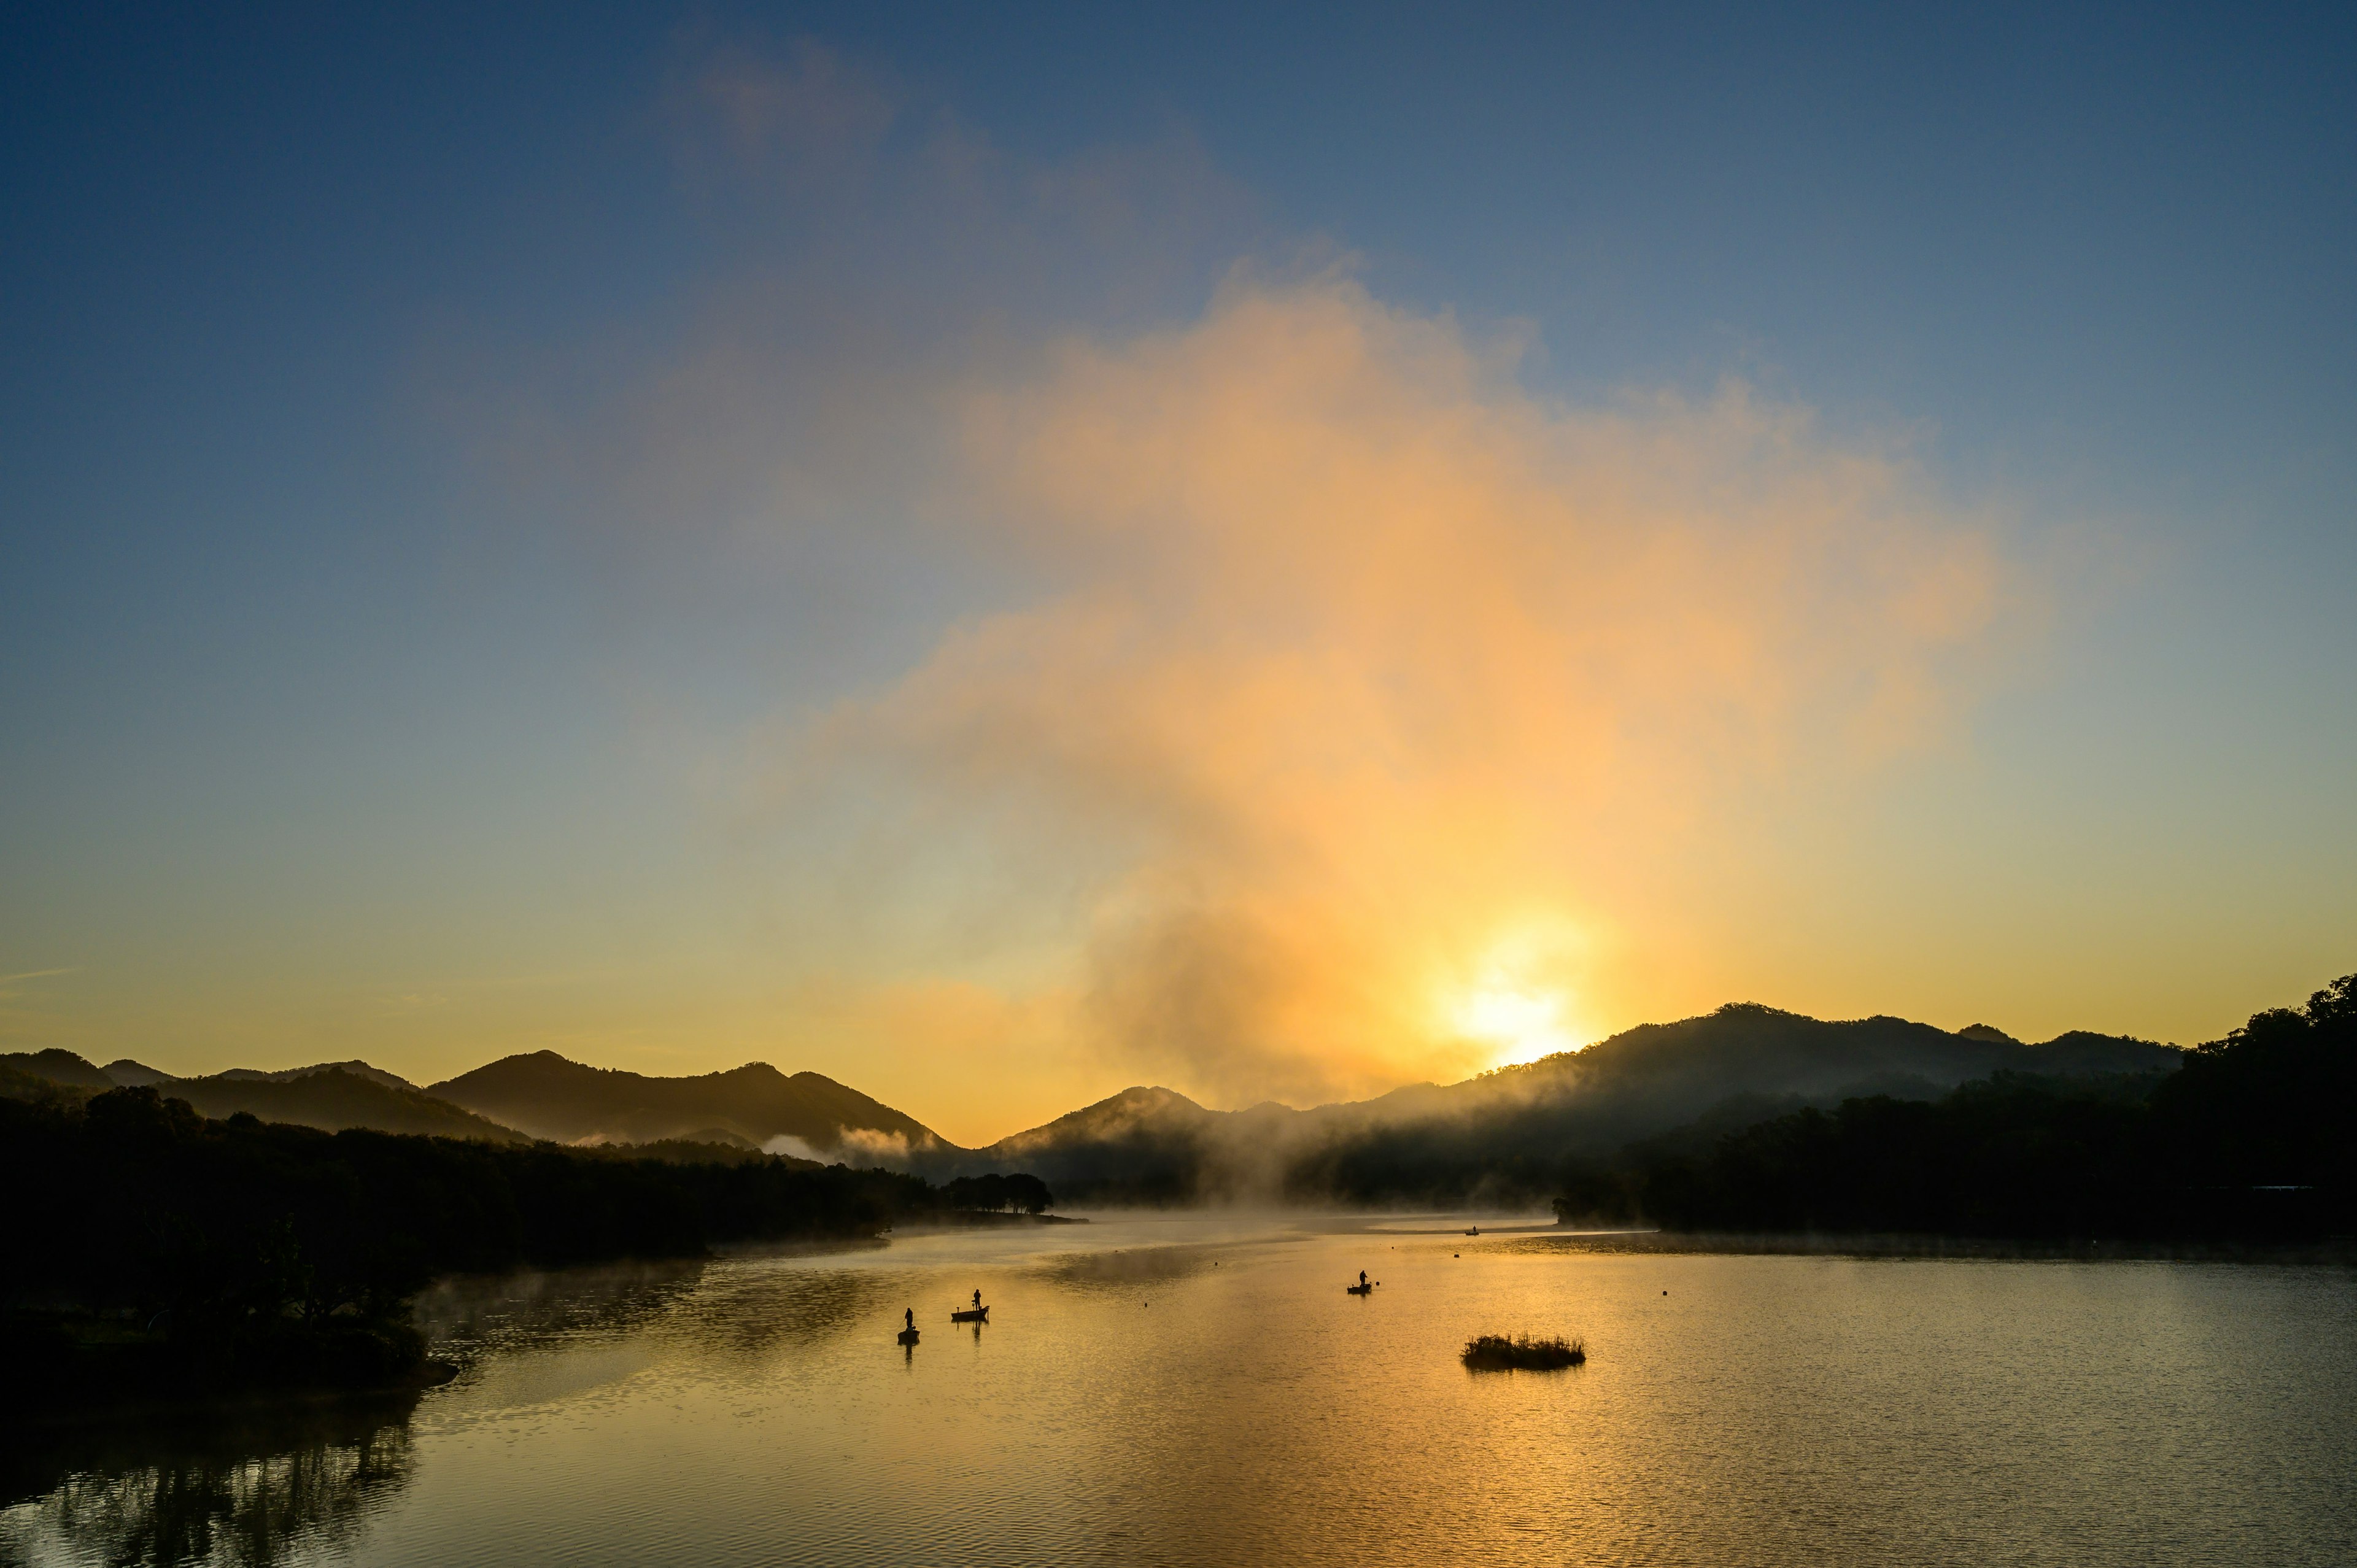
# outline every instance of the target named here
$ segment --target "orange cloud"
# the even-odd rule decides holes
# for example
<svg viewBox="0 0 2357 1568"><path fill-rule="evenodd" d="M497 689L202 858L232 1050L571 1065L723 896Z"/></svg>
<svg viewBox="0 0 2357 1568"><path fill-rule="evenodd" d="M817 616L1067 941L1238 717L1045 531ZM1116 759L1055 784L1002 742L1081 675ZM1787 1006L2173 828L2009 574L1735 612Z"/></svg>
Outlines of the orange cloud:
<svg viewBox="0 0 2357 1568"><path fill-rule="evenodd" d="M1232 283L1200 322L1125 340L1071 339L1021 373L974 377L961 402L963 455L949 503L980 549L1015 557L1045 588L1024 607L963 622L891 689L839 708L796 738L787 773L803 800L829 791L936 848L983 842L995 898L1052 902L1069 926L1072 1033L1125 1068L1222 1101L1323 1098L1486 1065L1609 1011L1613 954L1660 938L1623 920L1655 857L1749 789L1857 768L1949 735L2028 596L1992 528L1943 501L1900 454L1831 440L1807 414L1729 384L1704 403L1663 394L1579 409L1536 398L1519 382L1512 347L1476 342L1450 320L1389 309L1345 275L1292 284ZM1487 1019L1528 1037L1476 1037Z"/></svg>

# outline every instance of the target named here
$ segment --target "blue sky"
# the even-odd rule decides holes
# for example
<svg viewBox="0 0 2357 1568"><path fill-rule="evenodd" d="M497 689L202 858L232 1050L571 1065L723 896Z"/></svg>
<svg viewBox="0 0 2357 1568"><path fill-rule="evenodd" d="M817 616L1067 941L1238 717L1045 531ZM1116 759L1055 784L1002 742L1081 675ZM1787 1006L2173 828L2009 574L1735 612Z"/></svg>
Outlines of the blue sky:
<svg viewBox="0 0 2357 1568"><path fill-rule="evenodd" d="M1732 883L1670 879L1749 929L1644 923L1519 987L1578 991L1576 1035L1744 995L1811 1010L2201 1037L2348 969L2357 944L2357 629L2352 582L2352 30L2336 9L1194 9L576 7L382 13L21 7L0 27L0 1023L9 1039L195 1069L362 1054L423 1079L544 1043L608 1064L688 1071L759 1057L833 1072L969 1135L1157 1072L1215 1099L1267 1084L1297 1097L1444 1069L1446 1050L1140 1044L1072 998L1104 991L1105 911L1138 896L1136 837L1047 852L922 809L854 831L838 802L822 853L747 804L770 749L923 668L956 628L1071 585L1066 567L942 522L898 473L943 437L909 385L964 388L1071 334L1117 349L1215 318L1223 281L1346 275L1378 308L1520 351L1513 383L1550 407L1744 384L1843 450L1893 450L1954 529L1988 517L2043 607L2021 628L1991 624L1932 742L1833 779L1750 773L1700 811L1757 849ZM818 441L835 417L899 438L840 474L798 458L787 499L750 453ZM984 862L996 916L948 935L909 910ZM949 1040L1019 1045L1046 1065L1014 1089L968 1083ZM723 385L742 428L677 415L682 384ZM1354 1065L1326 1081L1298 1065L1328 1049Z"/></svg>

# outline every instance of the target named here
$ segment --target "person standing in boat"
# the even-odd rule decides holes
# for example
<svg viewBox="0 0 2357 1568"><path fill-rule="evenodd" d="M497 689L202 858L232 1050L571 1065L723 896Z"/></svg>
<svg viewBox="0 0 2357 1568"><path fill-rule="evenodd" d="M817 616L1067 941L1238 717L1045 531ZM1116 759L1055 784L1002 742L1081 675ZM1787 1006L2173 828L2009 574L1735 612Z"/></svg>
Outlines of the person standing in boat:
<svg viewBox="0 0 2357 1568"><path fill-rule="evenodd" d="M914 1332L913 1313L913 1308L909 1307L904 1310L905 1327L908 1331Z"/></svg>
<svg viewBox="0 0 2357 1568"><path fill-rule="evenodd" d="M981 1293L977 1287L973 1293L973 1305L974 1310L979 1311L982 1305Z"/></svg>
<svg viewBox="0 0 2357 1568"><path fill-rule="evenodd" d="M1368 1287L1368 1275L1363 1270L1359 1273L1359 1285L1362 1292Z"/></svg>

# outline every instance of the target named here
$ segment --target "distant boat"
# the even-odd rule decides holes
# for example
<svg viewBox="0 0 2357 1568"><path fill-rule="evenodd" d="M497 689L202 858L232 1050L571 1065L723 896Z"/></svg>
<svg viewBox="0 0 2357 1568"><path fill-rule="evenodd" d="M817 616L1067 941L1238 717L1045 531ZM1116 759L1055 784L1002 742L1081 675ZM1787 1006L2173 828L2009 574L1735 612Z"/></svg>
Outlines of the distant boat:
<svg viewBox="0 0 2357 1568"><path fill-rule="evenodd" d="M919 1342L919 1331L911 1326L899 1331L897 1337L897 1342L905 1346L912 1346Z"/></svg>
<svg viewBox="0 0 2357 1568"><path fill-rule="evenodd" d="M1465 1234L1469 1236L1478 1236L1480 1232L1478 1225L1466 1230Z"/></svg>
<svg viewBox="0 0 2357 1568"><path fill-rule="evenodd" d="M977 1308L954 1310L951 1316L952 1322L986 1322L989 1310L987 1305Z"/></svg>
<svg viewBox="0 0 2357 1568"><path fill-rule="evenodd" d="M1368 1283L1346 1285L1346 1294L1351 1294L1363 1295L1371 1294L1373 1285L1372 1282Z"/></svg>

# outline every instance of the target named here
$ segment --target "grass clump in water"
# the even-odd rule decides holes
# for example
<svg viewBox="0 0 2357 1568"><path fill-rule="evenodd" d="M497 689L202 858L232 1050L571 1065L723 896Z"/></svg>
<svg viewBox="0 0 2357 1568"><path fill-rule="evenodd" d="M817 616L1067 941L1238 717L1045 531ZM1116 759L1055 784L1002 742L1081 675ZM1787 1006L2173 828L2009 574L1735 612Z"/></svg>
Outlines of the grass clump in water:
<svg viewBox="0 0 2357 1568"><path fill-rule="evenodd" d="M1489 1336L1485 1335L1468 1341L1461 1358L1466 1368L1475 1370L1551 1369L1583 1365L1586 1359L1584 1342L1578 1338Z"/></svg>

